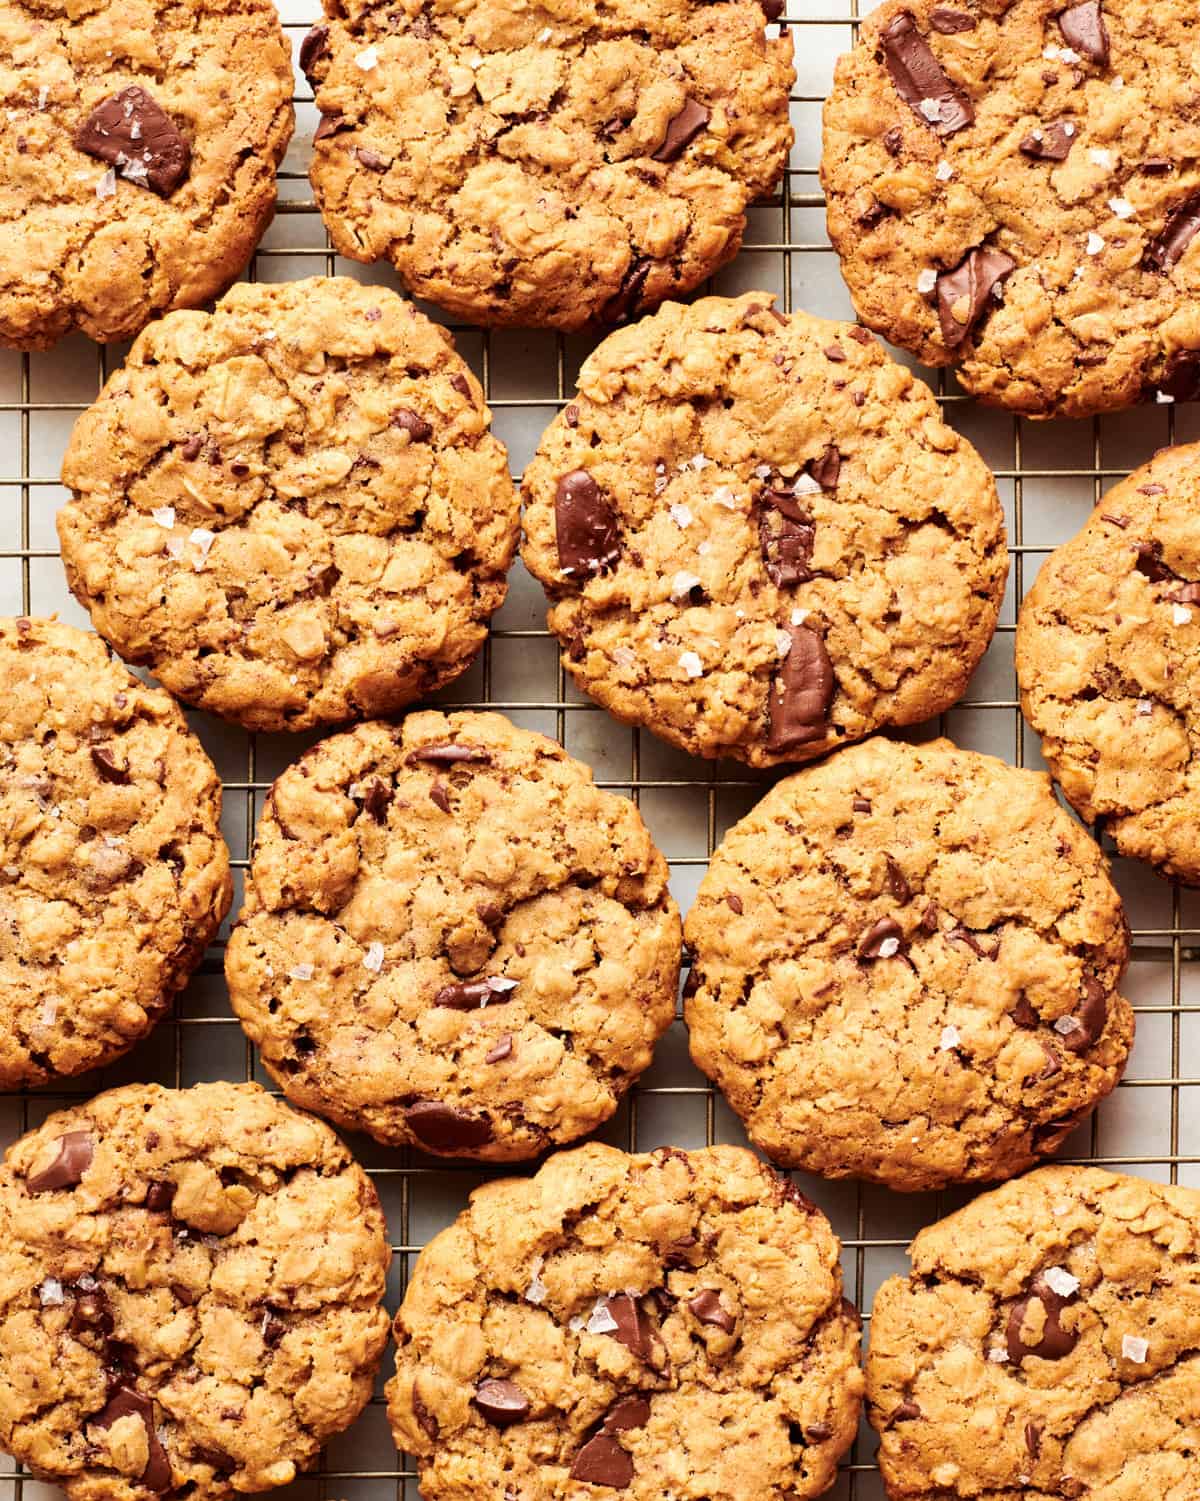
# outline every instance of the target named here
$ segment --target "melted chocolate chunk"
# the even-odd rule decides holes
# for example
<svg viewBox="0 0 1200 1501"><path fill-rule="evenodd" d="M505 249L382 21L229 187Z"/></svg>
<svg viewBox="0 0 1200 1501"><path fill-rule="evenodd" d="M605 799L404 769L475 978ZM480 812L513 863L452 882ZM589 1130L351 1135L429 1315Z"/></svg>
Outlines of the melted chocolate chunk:
<svg viewBox="0 0 1200 1501"><path fill-rule="evenodd" d="M1040 1457L1042 1429L1035 1424L1027 1423L1024 1432L1024 1436L1027 1450L1032 1459L1036 1460Z"/></svg>
<svg viewBox="0 0 1200 1501"><path fill-rule="evenodd" d="M690 142L706 128L710 118L710 111L689 96L679 112L668 123L666 134L662 143L654 154L653 159L660 162L671 162L680 156Z"/></svg>
<svg viewBox="0 0 1200 1501"><path fill-rule="evenodd" d="M373 778L365 790L362 807L375 822L382 824L386 821L387 812L393 797L393 791L380 778Z"/></svg>
<svg viewBox="0 0 1200 1501"><path fill-rule="evenodd" d="M1062 1311L1076 1301L1077 1293L1064 1297L1053 1290L1043 1277L1039 1276L1033 1281L1030 1292L1012 1307L1008 1320L1006 1338L1009 1359L1018 1366L1028 1355L1050 1360L1062 1359L1073 1351L1080 1337L1077 1331L1064 1329L1060 1317ZM1030 1306L1036 1299L1045 1311L1044 1327L1036 1345L1026 1344L1022 1336L1022 1329Z"/></svg>
<svg viewBox="0 0 1200 1501"><path fill-rule="evenodd" d="M744 911L744 906L741 897L734 893L728 893L725 897L726 904L736 915L742 915Z"/></svg>
<svg viewBox="0 0 1200 1501"><path fill-rule="evenodd" d="M637 1299L628 1294L623 1293L606 1298L606 1309L617 1325L616 1329L609 1332L611 1336L622 1344L639 1360L648 1362L658 1347L657 1333L651 1320Z"/></svg>
<svg viewBox="0 0 1200 1501"><path fill-rule="evenodd" d="M813 576L810 565L815 538L815 526L811 515L800 506L791 492L767 490L764 494L758 521L759 545L768 576L776 586L785 587L810 580Z"/></svg>
<svg viewBox="0 0 1200 1501"><path fill-rule="evenodd" d="M570 1472L572 1479L595 1485L624 1490L632 1482L634 1470L632 1458L613 1438L601 1432L587 1442L577 1453Z"/></svg>
<svg viewBox="0 0 1200 1501"><path fill-rule="evenodd" d="M191 158L190 147L172 120L141 86L132 85L101 101L77 128L74 142L78 149L115 167L122 176L164 198L169 197L187 177Z"/></svg>
<svg viewBox="0 0 1200 1501"><path fill-rule="evenodd" d="M615 326L628 322L641 311L642 293L652 263L649 259L636 257L626 272L618 290L604 305L599 318L604 324Z"/></svg>
<svg viewBox="0 0 1200 1501"><path fill-rule="evenodd" d="M948 349L956 349L983 318L990 307L994 291L1016 269L1016 262L1004 252L986 247L977 247L969 252L955 269L938 274L936 284L936 296L943 341ZM965 301L965 320L956 316L956 310Z"/></svg>
<svg viewBox="0 0 1200 1501"><path fill-rule="evenodd" d="M892 856L886 854L886 883L889 891L898 904L904 905L911 901L912 891L902 871Z"/></svg>
<svg viewBox="0 0 1200 1501"><path fill-rule="evenodd" d="M154 1417L154 1405L151 1399L127 1385L120 1385L101 1412L89 1420L92 1426L106 1430L123 1417L134 1415L141 1419L146 1431L148 1450L147 1462L139 1478L148 1489L161 1493L171 1488L173 1478L170 1461L158 1438Z"/></svg>
<svg viewBox="0 0 1200 1501"><path fill-rule="evenodd" d="M200 454L203 448L206 434L191 434L180 447L181 457L187 461L194 461Z"/></svg>
<svg viewBox="0 0 1200 1501"><path fill-rule="evenodd" d="M893 126L885 133L882 139L885 148L891 156L896 157L903 147L903 131L901 127Z"/></svg>
<svg viewBox="0 0 1200 1501"><path fill-rule="evenodd" d="M558 481L555 498L556 539L561 570L574 579L608 571L616 566L620 556L620 533L616 514L602 495L596 481L583 469L566 474Z"/></svg>
<svg viewBox="0 0 1200 1501"><path fill-rule="evenodd" d="M313 66L317 60L326 54L328 46L328 27L322 23L312 27L302 40L299 51L299 66L311 84Z"/></svg>
<svg viewBox="0 0 1200 1501"><path fill-rule="evenodd" d="M1035 1029L1039 1023L1039 1016L1026 997L1023 994L1009 1013L1015 1025L1025 1029Z"/></svg>
<svg viewBox="0 0 1200 1501"><path fill-rule="evenodd" d="M1171 570L1161 561L1162 544L1156 541L1137 543L1135 569L1152 582L1158 582L1175 577Z"/></svg>
<svg viewBox="0 0 1200 1501"><path fill-rule="evenodd" d="M945 74L909 11L902 11L883 31L882 42L887 67L898 93L920 119L944 138L970 125L974 119L973 106L967 97Z"/></svg>
<svg viewBox="0 0 1200 1501"><path fill-rule="evenodd" d="M1078 136L1077 128L1072 121L1057 120L1035 128L1021 140L1019 147L1021 153L1034 159L1061 162L1067 158Z"/></svg>
<svg viewBox="0 0 1200 1501"><path fill-rule="evenodd" d="M1061 12L1057 18L1063 37L1070 47L1100 66L1107 66L1110 54L1110 43L1102 12L1100 0L1082 0L1084 1Z"/></svg>
<svg viewBox="0 0 1200 1501"><path fill-rule="evenodd" d="M463 763L490 764L492 755L486 748L468 743L443 742L421 746L409 752L407 758L408 764L428 763L444 765Z"/></svg>
<svg viewBox="0 0 1200 1501"><path fill-rule="evenodd" d="M1169 357L1157 390L1179 402L1200 401L1200 351L1180 350Z"/></svg>
<svg viewBox="0 0 1200 1501"><path fill-rule="evenodd" d="M782 753L826 738L828 731L827 713L833 695L834 679L832 663L822 637L808 626L790 626L791 646L768 693L769 722L768 749L774 753Z"/></svg>
<svg viewBox="0 0 1200 1501"><path fill-rule="evenodd" d="M890 1422L895 1423L915 1420L922 1416L922 1411L917 1403L911 1400L905 1400L893 1411Z"/></svg>
<svg viewBox="0 0 1200 1501"><path fill-rule="evenodd" d="M1108 1015L1107 995L1104 988L1095 978L1089 977L1084 982L1085 998L1074 1014L1078 1027L1061 1036L1062 1045L1071 1052L1080 1053L1094 1045L1104 1031Z"/></svg>
<svg viewBox="0 0 1200 1501"><path fill-rule="evenodd" d="M476 1149L489 1143L493 1136L491 1124L487 1117L431 1100L418 1100L405 1110L405 1121L421 1145L437 1152L451 1154Z"/></svg>
<svg viewBox="0 0 1200 1501"><path fill-rule="evenodd" d="M433 1002L434 1006L466 1011L477 1009L493 998L499 1003L508 998L503 994L495 995L486 980L468 982L462 981L449 984L441 988L436 994Z"/></svg>
<svg viewBox="0 0 1200 1501"><path fill-rule="evenodd" d="M1164 272L1174 267L1184 255L1193 240L1200 231L1200 195L1196 195L1180 204L1170 213L1162 231L1148 246L1144 256L1147 264Z"/></svg>
<svg viewBox="0 0 1200 1501"><path fill-rule="evenodd" d="M323 114L313 136L314 143L347 130L353 129L353 122L345 117L338 115L327 115Z"/></svg>
<svg viewBox="0 0 1200 1501"><path fill-rule="evenodd" d="M391 414L390 425L407 433L412 443L425 443L431 437L433 429L430 423L408 408L399 408ZM364 161L364 165L370 166L372 164L364 160L362 149L359 150L359 159Z"/></svg>
<svg viewBox="0 0 1200 1501"><path fill-rule="evenodd" d="M930 23L934 30L942 34L951 35L976 29L977 23L973 16L947 7L941 6L934 8L930 16Z"/></svg>
<svg viewBox="0 0 1200 1501"><path fill-rule="evenodd" d="M858 949L858 958L865 960L874 960L881 957L884 944L892 940L897 941L898 947L894 952L899 953L904 948L904 932L898 922L890 917L883 917L876 921L866 932L860 941Z"/></svg>
<svg viewBox="0 0 1200 1501"><path fill-rule="evenodd" d="M605 1416L602 1427L605 1432L611 1433L644 1427L650 1416L650 1405L647 1399L637 1396L621 1399Z"/></svg>
<svg viewBox="0 0 1200 1501"><path fill-rule="evenodd" d="M512 1033L503 1033L485 1056L485 1063L492 1065L504 1060L512 1055L514 1047Z"/></svg>
<svg viewBox="0 0 1200 1501"><path fill-rule="evenodd" d="M77 1336L86 1332L94 1332L106 1336L112 1333L114 1324L110 1301L102 1288L96 1287L76 1293L69 1324L70 1332Z"/></svg>
<svg viewBox="0 0 1200 1501"><path fill-rule="evenodd" d="M836 445L828 445L819 457L810 461L807 466L807 471L815 482L824 490L833 490L837 488L840 475L841 455Z"/></svg>
<svg viewBox="0 0 1200 1501"><path fill-rule="evenodd" d="M369 170L379 173L386 172L390 167L392 161L367 147L357 147L355 154L360 164ZM393 419L392 425L402 425ZM418 438L414 433L414 441L422 441Z"/></svg>
<svg viewBox="0 0 1200 1501"><path fill-rule="evenodd" d="M119 763L111 747L104 745L91 747L90 754L93 765L103 781L116 785L127 785L130 780L128 769Z"/></svg>
<svg viewBox="0 0 1200 1501"><path fill-rule="evenodd" d="M94 1142L92 1134L84 1129L66 1133L58 1139L58 1153L54 1160L40 1172L27 1178L26 1185L28 1191L35 1194L57 1189L75 1187L93 1160Z"/></svg>
<svg viewBox="0 0 1200 1501"><path fill-rule="evenodd" d="M170 1210L176 1191L176 1185L169 1181L154 1181L148 1184L145 1201L146 1208L152 1212L162 1212Z"/></svg>
<svg viewBox="0 0 1200 1501"><path fill-rule="evenodd" d="M716 1290L704 1289L689 1300L688 1308L701 1324L715 1327L726 1333L732 1333L736 1327L736 1317L724 1307Z"/></svg>
<svg viewBox="0 0 1200 1501"><path fill-rule="evenodd" d="M488 1378L477 1384L473 1400L480 1413L495 1427L504 1428L523 1421L530 1412L529 1400L517 1384L508 1379Z"/></svg>

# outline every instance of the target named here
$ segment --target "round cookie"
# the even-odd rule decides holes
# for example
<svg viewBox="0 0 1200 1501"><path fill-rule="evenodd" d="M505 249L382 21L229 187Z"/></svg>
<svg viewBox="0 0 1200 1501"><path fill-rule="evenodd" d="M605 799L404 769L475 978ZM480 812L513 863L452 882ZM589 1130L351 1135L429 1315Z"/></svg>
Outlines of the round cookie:
<svg viewBox="0 0 1200 1501"><path fill-rule="evenodd" d="M1200 885L1200 510L1200 444L1168 449L1109 491L1081 532L1047 558L1021 608L1016 637L1016 662L1024 713L1042 738L1042 754L1073 805L1087 821L1101 820L1122 853L1151 863L1166 875Z"/></svg>
<svg viewBox="0 0 1200 1501"><path fill-rule="evenodd" d="M221 1499L286 1484L356 1418L369 1397L387 1336L388 1317L381 1305L390 1250L375 1189L331 1129L275 1100L256 1085L220 1082L176 1091L149 1084L116 1089L53 1116L10 1149L0 1173L0 1444L41 1478L62 1485L72 1501L139 1501L158 1493Z"/></svg>
<svg viewBox="0 0 1200 1501"><path fill-rule="evenodd" d="M991 1192L918 1234L911 1247L912 1273L885 1281L874 1302L867 1374L871 1421L880 1433L879 1464L891 1501L945 1501L968 1497L1125 1501L1132 1496L1191 1498L1196 1492L1196 1453L1200 1443L1200 1309L1195 1294L1200 1238L1200 1193L1089 1168L1047 1167Z"/></svg>
<svg viewBox="0 0 1200 1501"><path fill-rule="evenodd" d="M782 781L727 834L715 853L684 928L694 963L684 995L692 1058L721 1088L757 1146L778 1162L832 1177L864 1176L905 1192L1011 1176L1054 1150L1121 1077L1135 1030L1132 1008L1117 992L1130 947L1123 912L1099 848L1053 797L1049 779L939 740L917 746L876 738Z"/></svg>
<svg viewBox="0 0 1200 1501"><path fill-rule="evenodd" d="M231 903L229 855L220 833L221 785L212 764L173 701L160 690L148 688L110 658L99 638L53 620L0 619L0 1088L13 1089L87 1071L118 1058L150 1031L199 964Z"/></svg>
<svg viewBox="0 0 1200 1501"><path fill-rule="evenodd" d="M75 498L59 512L58 527L69 583L102 635L128 660L145 664L180 698L256 730L302 730L359 716L389 713L441 687L466 669L486 636L487 620L503 601L518 531L518 499L480 387L445 332L392 292L339 278L317 278L278 285L238 285L210 313L179 312L149 327L75 428L62 469Z"/></svg>
<svg viewBox="0 0 1200 1501"><path fill-rule="evenodd" d="M306 36L299 55L321 113L309 176L337 252L361 262L388 258L409 290L474 323L577 329L629 320L667 296L688 292L738 252L750 202L775 188L793 140L788 93L795 80L790 33L767 39L763 25L781 14L783 0L618 0L612 4L542 0L528 6L436 3L383 9L360 0L325 2L326 19Z"/></svg>
<svg viewBox="0 0 1200 1501"><path fill-rule="evenodd" d="M576 1138L608 1120L674 1016L680 961L680 917L667 889L667 868L632 802L594 787L591 771L544 736L516 728L498 715L421 712L396 725L372 722L318 744L275 782L258 827L244 903L226 953L231 1004L288 1098L390 1144L413 1144L435 1154L512 1162Z"/></svg>
<svg viewBox="0 0 1200 1501"><path fill-rule="evenodd" d="M468 1209L421 1254L395 1322L396 1373L387 1386L388 1410L397 1446L417 1458L422 1495L431 1501L509 1494L523 1501L541 1497L625 1492L634 1501L658 1501L666 1495L764 1501L815 1497L827 1488L856 1431L863 1380L858 1364L859 1319L843 1297L838 1242L824 1216L789 1183L744 1150L723 1146L688 1152L666 1148L638 1157L595 1144L555 1156L531 1179L497 1181L474 1191Z"/></svg>
<svg viewBox="0 0 1200 1501"><path fill-rule="evenodd" d="M235 7L209 0L174 6L159 0L95 0L84 9L25 0L0 0L0 343L24 349L45 348L75 328L102 342L131 338L153 317L171 308L197 306L221 292L243 269L275 210L276 178L293 127L291 58L275 6L267 0L247 0Z"/></svg>
<svg viewBox="0 0 1200 1501"><path fill-rule="evenodd" d="M1129 406L1143 399L1190 400L1200 397L1200 327L1194 311L1200 280L1200 146L1191 101L1194 69L1193 0L1075 0L887 0L864 20L855 49L840 59L825 107L822 169L830 233L861 320L930 365L954 365L970 393L1033 416L1082 416Z"/></svg>
<svg viewBox="0 0 1200 1501"><path fill-rule="evenodd" d="M577 685L622 720L646 726L694 755L734 757L758 766L808 759L884 726L920 722L955 703L992 637L1007 572L1003 520L992 476L973 449L941 421L936 401L861 328L773 310L769 293L667 306L655 316L609 337L581 367L578 394L550 427L525 475L524 560L550 594L549 626L564 646L563 664Z"/></svg>

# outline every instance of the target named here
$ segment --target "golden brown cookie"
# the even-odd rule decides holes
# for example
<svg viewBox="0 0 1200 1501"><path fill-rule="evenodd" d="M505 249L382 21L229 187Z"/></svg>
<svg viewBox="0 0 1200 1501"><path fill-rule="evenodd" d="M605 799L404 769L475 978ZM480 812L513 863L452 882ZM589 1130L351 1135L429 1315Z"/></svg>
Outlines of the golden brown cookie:
<svg viewBox="0 0 1200 1501"><path fill-rule="evenodd" d="M548 430L524 477L524 561L551 595L549 625L563 645L563 664L578 686L623 720L646 726L694 755L735 757L757 765L809 759L882 727L922 721L955 703L992 637L1007 572L1002 514L991 475L972 447L942 423L934 397L859 327L773 310L769 294L675 304L604 341L581 367L578 393Z"/></svg>
<svg viewBox="0 0 1200 1501"><path fill-rule="evenodd" d="M114 1060L150 1031L194 971L231 903L229 854L220 833L221 787L214 767L169 695L141 683L109 656L99 638L53 620L0 619L0 1052L0 1086L11 1088L78 1074Z"/></svg>
<svg viewBox="0 0 1200 1501"><path fill-rule="evenodd" d="M260 821L243 906L226 952L231 1004L288 1098L388 1143L412 1143L432 1153L500 1161L521 1160L592 1130L610 1117L674 1016L680 960L680 917L667 889L667 868L632 802L595 787L590 770L544 736L516 728L498 715L420 712L395 725L374 722L324 740L275 782Z"/></svg>
<svg viewBox="0 0 1200 1501"><path fill-rule="evenodd" d="M1083 416L1148 400L1194 400L1200 393L1200 323L1194 310L1200 287L1200 164L1194 108L1194 0L889 0L865 18L854 50L841 59L825 107L822 170L830 233L859 315L869 326L934 366L953 365L972 394L1034 416Z"/></svg>
<svg viewBox="0 0 1200 1501"><path fill-rule="evenodd" d="M72 1501L143 1501L164 1493L217 1501L286 1484L315 1460L319 1447L353 1421L368 1399L387 1335L388 1315L380 1305L391 1252L374 1187L330 1129L248 1084L207 1083L183 1090L133 1084L54 1115L9 1150L0 1180L0 1443L39 1478L62 1485Z"/></svg>
<svg viewBox="0 0 1200 1501"><path fill-rule="evenodd" d="M487 620L503 601L517 538L518 504L504 447L492 434L483 392L446 332L390 291L339 278L315 278L276 285L238 285L210 313L179 312L149 327L74 430L62 472L75 497L58 515L67 578L103 636L129 661L146 664L178 697L256 730L302 730L363 715L387 714L448 683L466 669L486 636Z"/></svg>
<svg viewBox="0 0 1200 1501"><path fill-rule="evenodd" d="M603 1145L555 1155L532 1179L497 1181L475 1191L467 1209L423 1250L395 1323L396 1373L387 1386L388 1410L398 1447L416 1456L426 1501L469 1501L506 1494L516 1501L626 1494L638 1501L680 1496L772 1501L815 1497L827 1488L855 1433L863 1382L858 1365L859 1319L843 1297L838 1244L824 1216L789 1183L742 1149L722 1147L631 1156Z"/></svg>
<svg viewBox="0 0 1200 1501"><path fill-rule="evenodd" d="M787 96L795 77L790 33L766 38L765 19L778 20L783 0L583 0L540 0L530 5L410 3L389 8L325 0L325 19L306 36L299 55L321 113L310 178L338 253L363 262L389 258L409 290L474 323L576 328L622 322L669 296L689 291L738 252L750 202L776 185L792 142Z"/></svg>
<svg viewBox="0 0 1200 1501"><path fill-rule="evenodd" d="M1099 848L1055 800L1048 778L938 740L917 747L877 737L785 779L727 834L715 853L684 928L694 963L684 995L693 1059L722 1089L756 1145L780 1163L833 1177L864 1176L904 1191L1008 1177L1053 1151L1121 1077L1134 1033L1133 1009L1117 992L1130 947L1122 909Z"/></svg>
<svg viewBox="0 0 1200 1501"><path fill-rule="evenodd" d="M1016 639L1016 662L1025 716L1042 737L1042 754L1074 807L1089 821L1102 821L1121 853L1150 862L1165 875L1200 885L1200 444L1165 450L1107 493L1081 532L1047 558L1021 608Z"/></svg>
<svg viewBox="0 0 1200 1501"><path fill-rule="evenodd" d="M1197 1494L1197 1451L1200 1446L1200 1307L1195 1293L1200 1254L1200 1193L1086 1167L1046 1167L990 1193L920 1233L911 1246L912 1273L887 1280L875 1298L867 1372L871 1422L881 1433L879 1464L891 1501L953 1501L963 1497L1031 1501L1191 1498Z"/></svg>
<svg viewBox="0 0 1200 1501"><path fill-rule="evenodd" d="M292 67L276 8L267 0L246 0L234 7L205 0L180 8L155 0L97 0L84 7L0 0L0 343L27 349L45 348L76 327L100 342L131 338L154 316L172 308L198 306L220 292L241 272L275 210L276 172L292 131Z"/></svg>

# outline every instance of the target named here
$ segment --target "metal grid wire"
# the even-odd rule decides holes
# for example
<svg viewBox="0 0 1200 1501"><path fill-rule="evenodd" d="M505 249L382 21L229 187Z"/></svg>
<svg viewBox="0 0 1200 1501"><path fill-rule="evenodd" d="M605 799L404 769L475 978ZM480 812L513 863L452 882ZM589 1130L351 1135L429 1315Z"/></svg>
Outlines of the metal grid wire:
<svg viewBox="0 0 1200 1501"><path fill-rule="evenodd" d="M964 702L912 738L941 733L1019 765L1040 765L1036 740L1022 724L1011 665L1015 609L1047 551L1076 531L1104 489L1163 443L1200 437L1196 410L1150 409L1090 423L1038 425L978 408L943 374L934 382L948 419L974 442L994 469L1007 510L1013 571L997 637ZM462 707L490 707L552 735L595 768L598 783L634 798L672 866L673 890L685 911L720 835L758 799L770 779L734 766L698 762L616 723L570 688L544 625L542 592L517 564L509 597L474 668L437 701ZM1138 1012L1139 1040L1128 1076L1111 1100L1067 1143L1066 1156L1200 1187L1200 898L1117 858L1113 870L1129 912L1135 947L1126 988ZM89 622L67 594L55 542L59 460L71 424L124 353L76 338L45 355L0 354L0 599L3 609ZM853 316L827 241L817 176L819 113L837 53L846 48L871 0L845 0L846 9L823 10L815 0L792 0L782 24L794 34L800 79L791 101L798 142L778 193L754 207L743 253L709 290L732 292L758 287L776 292L780 304L830 316ZM6 1144L61 1104L119 1083L151 1078L180 1087L206 1078L265 1079L224 998L222 937L169 1017L126 1061L62 1090L0 1096L0 1132ZM547 334L482 331L449 324L480 378L516 471L553 415L568 399L586 341ZM795 1175L842 1235L847 1291L866 1316L879 1281L907 1264L903 1249L915 1231L968 1197L962 1193L901 1197L870 1186L828 1183ZM727 1107L689 1063L679 1020L603 1137L631 1149L745 1140ZM489 1172L388 1150L359 1137L352 1144L377 1183L395 1242L389 1307L398 1305L413 1257ZM310 196L305 168L316 114L300 79L296 137L280 177L280 213L247 271L248 278L275 281L325 272L396 285L388 273L335 258ZM272 779L313 737L249 736L200 714L189 716L225 779L225 826L239 891L263 797ZM394 1453L378 1392L357 1426L328 1449L318 1471L280 1495L372 1501L417 1497L412 1460ZM831 1496L868 1501L884 1496L865 1425ZM14 1467L0 1475L1 1495L35 1501L58 1494ZM281 0L292 48L317 17L315 0Z"/></svg>

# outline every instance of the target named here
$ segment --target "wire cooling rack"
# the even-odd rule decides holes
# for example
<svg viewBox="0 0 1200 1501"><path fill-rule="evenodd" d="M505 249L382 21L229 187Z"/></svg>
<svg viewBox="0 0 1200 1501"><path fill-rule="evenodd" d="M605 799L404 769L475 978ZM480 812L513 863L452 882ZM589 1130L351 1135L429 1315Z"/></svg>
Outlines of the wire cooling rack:
<svg viewBox="0 0 1200 1501"><path fill-rule="evenodd" d="M1153 407L1094 422L1035 424L978 406L943 374L934 382L948 419L976 445L996 473L1007 515L1013 569L997 636L961 704L912 738L940 733L1018 765L1041 766L1036 740L1021 721L1012 666L1014 611L1049 549L1076 533L1105 488L1165 443L1200 438L1200 408ZM509 596L473 669L438 700L449 705L497 708L519 723L549 733L594 768L599 783L635 799L671 865L675 895L686 912L714 845L772 780L731 764L701 763L615 722L569 686L546 630L542 592L517 563ZM1107 1103L1068 1142L1063 1155L1166 1181L1200 1184L1200 897L1117 858L1113 868L1133 928L1134 948L1126 989L1138 1012L1138 1040L1126 1079ZM125 353L75 337L47 354L0 353L0 609L89 623L66 589L54 533L60 459L72 423ZM817 173L820 113L836 56L848 47L870 0L844 0L832 10L813 0L791 0L783 23L795 36L798 83L791 102L797 141L778 194L753 207L743 253L710 287L717 292L773 291L780 306L847 318L854 316L826 235ZM170 1017L121 1064L60 1091L0 1096L0 1136L5 1144L65 1102L119 1083L151 1079L178 1086L213 1078L267 1080L227 1005L222 971L224 931ZM452 324L459 348L480 375L516 477L556 410L568 400L590 341L536 332L484 331ZM796 1177L842 1236L847 1291L867 1317L878 1283L906 1265L904 1247L915 1232L968 1197L959 1193L902 1197L874 1187ZM689 1062L683 1025L678 1020L603 1138L630 1149L744 1140L736 1119ZM372 1174L387 1212L395 1253L389 1296L394 1311L419 1248L456 1214L486 1172L380 1148L361 1136L351 1143ZM306 173L316 111L298 74L296 135L280 174L280 211L246 273L270 282L333 272L394 285L389 273L334 257L312 201ZM395 1453L378 1393L355 1428L328 1447L319 1470L278 1495L282 1501L417 1501L412 1460ZM269 783L313 738L252 736L197 713L190 717L225 780L224 828L240 889L256 819ZM881 1501L873 1438L865 1425L831 1497ZM0 1501L50 1501L59 1493L12 1467L0 1475ZM281 0L292 51L316 16L317 0Z"/></svg>

